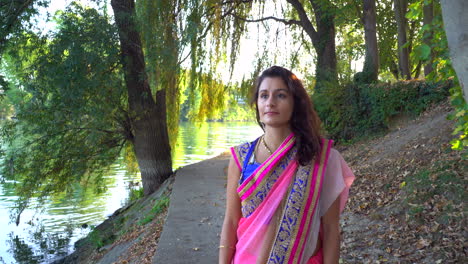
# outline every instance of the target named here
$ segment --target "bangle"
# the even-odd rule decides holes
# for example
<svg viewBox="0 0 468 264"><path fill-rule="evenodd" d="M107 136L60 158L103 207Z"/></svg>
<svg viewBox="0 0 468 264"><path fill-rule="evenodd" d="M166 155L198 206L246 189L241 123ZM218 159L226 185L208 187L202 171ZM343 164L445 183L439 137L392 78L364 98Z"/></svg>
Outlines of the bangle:
<svg viewBox="0 0 468 264"><path fill-rule="evenodd" d="M235 247L229 246L221 245L217 248L221 249L222 248L227 248L235 250Z"/></svg>

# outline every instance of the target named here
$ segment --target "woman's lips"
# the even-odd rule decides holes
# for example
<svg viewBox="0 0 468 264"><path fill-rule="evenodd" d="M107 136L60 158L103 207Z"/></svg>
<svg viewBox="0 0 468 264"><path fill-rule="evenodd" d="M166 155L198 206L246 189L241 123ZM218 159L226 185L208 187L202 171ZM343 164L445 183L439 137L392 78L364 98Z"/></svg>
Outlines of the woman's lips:
<svg viewBox="0 0 468 264"><path fill-rule="evenodd" d="M277 112L265 112L265 115L276 115L280 113Z"/></svg>

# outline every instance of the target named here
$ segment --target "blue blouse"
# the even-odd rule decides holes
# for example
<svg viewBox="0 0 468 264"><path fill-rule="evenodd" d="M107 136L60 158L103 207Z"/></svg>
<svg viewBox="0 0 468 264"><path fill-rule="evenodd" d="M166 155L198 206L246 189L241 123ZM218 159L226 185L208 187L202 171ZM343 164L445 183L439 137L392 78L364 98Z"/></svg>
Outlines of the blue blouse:
<svg viewBox="0 0 468 264"><path fill-rule="evenodd" d="M257 139L251 143L250 146L249 150L244 160L243 167L241 174L241 177L239 181L239 185L243 183L246 179L252 175L252 174L261 164L255 161L255 157L251 162L251 157L255 149L256 144L257 144L259 139Z"/></svg>

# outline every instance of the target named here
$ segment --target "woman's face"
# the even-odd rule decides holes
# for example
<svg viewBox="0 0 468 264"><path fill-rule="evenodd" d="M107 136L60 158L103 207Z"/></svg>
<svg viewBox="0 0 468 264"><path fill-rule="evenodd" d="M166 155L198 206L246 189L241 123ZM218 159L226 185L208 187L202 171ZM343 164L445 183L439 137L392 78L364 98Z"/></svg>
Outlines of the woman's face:
<svg viewBox="0 0 468 264"><path fill-rule="evenodd" d="M280 77L266 77L261 83L259 89L257 103L259 113L260 121L267 126L276 127L289 126L293 110L294 104L293 95L289 91L288 87Z"/></svg>

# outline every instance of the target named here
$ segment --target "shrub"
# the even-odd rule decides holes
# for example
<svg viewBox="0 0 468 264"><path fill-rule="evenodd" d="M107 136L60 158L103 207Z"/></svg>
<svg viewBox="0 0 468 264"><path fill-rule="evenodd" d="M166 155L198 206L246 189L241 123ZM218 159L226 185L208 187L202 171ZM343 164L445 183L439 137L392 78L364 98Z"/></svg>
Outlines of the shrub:
<svg viewBox="0 0 468 264"><path fill-rule="evenodd" d="M325 91L313 95L312 97L327 134L339 141L346 141L355 138L371 135L388 129L389 120L394 116L401 113L409 114L415 116L419 114L432 104L444 100L449 94L449 89L452 85L451 81L440 82L436 83L414 80L412 81L401 81L393 83L360 84L354 83L350 83L340 87L330 87Z"/></svg>

